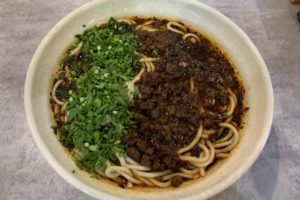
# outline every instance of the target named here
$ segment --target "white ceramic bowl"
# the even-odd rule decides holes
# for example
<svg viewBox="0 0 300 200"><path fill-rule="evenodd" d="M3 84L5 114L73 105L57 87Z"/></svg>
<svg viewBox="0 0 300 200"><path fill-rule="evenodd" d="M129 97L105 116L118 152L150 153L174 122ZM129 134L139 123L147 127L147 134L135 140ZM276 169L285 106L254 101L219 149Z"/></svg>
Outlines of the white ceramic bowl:
<svg viewBox="0 0 300 200"><path fill-rule="evenodd" d="M25 105L27 118L35 140L42 153L53 168L68 182L80 190L98 199L162 199L166 200L185 199L206 199L220 192L232 184L246 172L255 161L262 150L268 137L271 125L273 112L273 96L271 83L267 68L259 52L245 33L226 17L214 9L195 0L174 0L170 1L164 0L103 0L99 1L93 1L76 10L63 19L48 33L39 46L32 59L27 75L25 89ZM245 97L250 108L240 143L229 158L220 163L209 172L206 177L183 184L180 188L157 189L122 189L113 185L109 181L90 178L86 172L78 170L73 175L72 171L76 166L55 136L51 128L49 104L49 97L51 77L61 55L74 38L75 34L82 33L84 29L82 25L92 26L99 20L107 20L110 16L121 18L125 16L157 16L169 18L176 18L200 31L218 44L228 55L236 67L243 81L246 91Z"/></svg>

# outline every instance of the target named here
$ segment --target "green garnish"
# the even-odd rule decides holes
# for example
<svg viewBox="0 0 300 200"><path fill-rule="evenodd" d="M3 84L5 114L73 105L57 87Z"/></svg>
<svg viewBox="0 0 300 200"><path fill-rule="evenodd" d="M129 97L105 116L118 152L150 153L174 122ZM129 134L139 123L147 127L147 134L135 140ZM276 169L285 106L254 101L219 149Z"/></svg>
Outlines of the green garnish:
<svg viewBox="0 0 300 200"><path fill-rule="evenodd" d="M159 55L158 53L155 49L153 50L152 51L152 56L156 58L160 56Z"/></svg>
<svg viewBox="0 0 300 200"><path fill-rule="evenodd" d="M115 19L111 18L107 24L100 28L94 27L85 31L83 35L77 35L77 37L83 44L81 51L81 62L77 63L70 58L65 58L63 62L67 62L72 63L72 70L76 71L74 78L75 82L75 88L68 100L67 110L67 122L64 126L66 133L62 136L61 141L66 147L78 149L81 154L77 159L77 165L82 167L90 171L103 168L107 160L115 160L115 153L124 154L124 147L120 141L129 131L134 125L131 119L133 114L127 110L130 102L126 82L132 80L134 76L133 67L138 59L135 53L138 47L138 43L136 34L129 26L124 23L119 23ZM84 73L82 73L82 66L84 66Z"/></svg>

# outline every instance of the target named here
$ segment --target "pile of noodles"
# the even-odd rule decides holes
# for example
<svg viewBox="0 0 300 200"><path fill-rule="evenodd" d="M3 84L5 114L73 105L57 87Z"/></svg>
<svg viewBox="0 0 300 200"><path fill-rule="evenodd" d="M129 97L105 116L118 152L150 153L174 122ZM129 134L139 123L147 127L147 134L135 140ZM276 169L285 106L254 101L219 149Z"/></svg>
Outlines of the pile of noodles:
<svg viewBox="0 0 300 200"><path fill-rule="evenodd" d="M179 159L188 163L187 168L180 168L180 171L175 173L170 170L156 172L152 172L150 168L143 166L127 156L123 157L119 155L115 155L117 156L120 166L110 161L107 160L105 170L97 170L97 173L116 182L121 182L120 176L128 181L126 183L128 188L133 187L133 185L142 185L162 187L170 187L173 177L180 176L186 179L196 179L205 176L207 166L211 165L215 158L226 158L230 156L230 152L238 145L240 137L236 122L232 122L232 115L237 105L237 96L229 89L228 89L230 104L224 109L223 122L219 124L219 129L206 130L202 123L200 124L196 135L190 144L178 150ZM141 55L142 59L138 60L142 63L143 67L133 80L127 83L129 95L132 96L135 84L144 73L150 73L155 71L155 62L159 58L152 58ZM166 28L178 34L182 35L182 40L189 40L194 43L196 43L200 41L199 37L193 33L187 32L188 29L183 25L174 21L167 22ZM56 96L56 90L63 80L58 80L53 86L52 93L52 98L56 104L54 108L53 115L66 108L66 103L59 100ZM149 20L142 24L135 26L136 30L144 30L153 32L158 30L150 26L155 20ZM228 128L228 133L222 138L214 142L210 141L209 137L219 131L224 131ZM194 146L198 146L201 150L199 157L191 156L190 151ZM72 55L77 54L82 49L82 43L78 43L80 44L70 52ZM138 24L132 19L121 19L120 21L133 25ZM64 71L58 71L56 74L57 78L61 73L65 73L65 77L70 77L68 68ZM190 83L191 93L196 90L193 79L190 79ZM75 150L71 153L74 155L80 155L80 153ZM68 120L66 115L62 117L65 122ZM199 112L204 112L203 108L199 108Z"/></svg>

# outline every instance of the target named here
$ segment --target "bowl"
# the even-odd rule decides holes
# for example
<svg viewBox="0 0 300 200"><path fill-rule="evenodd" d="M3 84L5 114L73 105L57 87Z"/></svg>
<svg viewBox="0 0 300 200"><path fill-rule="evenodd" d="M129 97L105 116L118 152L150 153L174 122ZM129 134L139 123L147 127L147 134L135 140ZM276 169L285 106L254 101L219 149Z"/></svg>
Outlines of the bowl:
<svg viewBox="0 0 300 200"><path fill-rule="evenodd" d="M253 164L263 149L269 134L273 113L273 95L271 82L267 68L259 52L246 34L229 19L214 9L196 0L174 0L170 1L152 0L102 0L90 2L71 13L54 26L41 42L33 57L28 70L25 86L25 106L26 114L35 142L46 159L56 172L76 188L98 199L110 200L115 199L166 199L190 199L207 199L227 188L241 177ZM241 76L245 89L245 98L250 109L247 114L241 140L237 148L233 151L231 156L214 167L209 172L204 178L188 182L177 188L168 188L164 189L152 188L123 189L104 179L99 180L92 178L85 171L76 170L75 174L71 172L77 168L67 152L56 138L51 128L51 121L49 103L49 96L52 75L63 52L72 41L75 34L82 33L86 28L94 25L99 21L107 20L110 16L121 18L128 16L139 16L150 17L154 16L177 19L189 25L208 37L218 45L228 56Z"/></svg>

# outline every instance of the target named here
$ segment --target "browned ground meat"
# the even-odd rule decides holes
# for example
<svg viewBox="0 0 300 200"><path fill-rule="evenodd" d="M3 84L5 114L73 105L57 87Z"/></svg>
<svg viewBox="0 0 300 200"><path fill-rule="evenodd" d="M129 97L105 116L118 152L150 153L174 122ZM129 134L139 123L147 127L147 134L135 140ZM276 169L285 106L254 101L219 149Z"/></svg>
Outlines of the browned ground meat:
<svg viewBox="0 0 300 200"><path fill-rule="evenodd" d="M134 97L134 102L130 109L134 114L134 120L138 128L126 139L127 149L127 154L142 165L150 167L153 171L159 171L167 169L178 171L180 167L185 166L184 162L180 160L177 151L181 148L189 144L194 138L201 122L206 129L218 127L218 123L222 120L220 114L225 105L229 103L227 88L228 86L238 94L241 93L238 97L239 102L238 107L234 114L235 119L240 119L242 108L242 100L243 95L233 69L223 55L216 50L205 38L201 37L201 42L195 44L188 40L183 40L180 34L175 33L165 28L161 28L159 31L151 32L140 30L138 35L141 42L139 52L149 57L153 57L156 52L160 58L154 62L155 68L154 72L144 73L137 85L142 95ZM172 181L172 186L179 186L183 180L183 177L175 177ZM155 21L154 27L166 27L166 21ZM191 151L192 155L199 155L200 149L196 146ZM192 78L196 88L195 92L191 92L190 83ZM202 105L205 112L200 114L200 105ZM216 134L215 138L221 137ZM240 124L240 120L236 121Z"/></svg>
<svg viewBox="0 0 300 200"><path fill-rule="evenodd" d="M176 176L172 179L171 184L173 187L177 187L184 181L183 177L180 176Z"/></svg>

